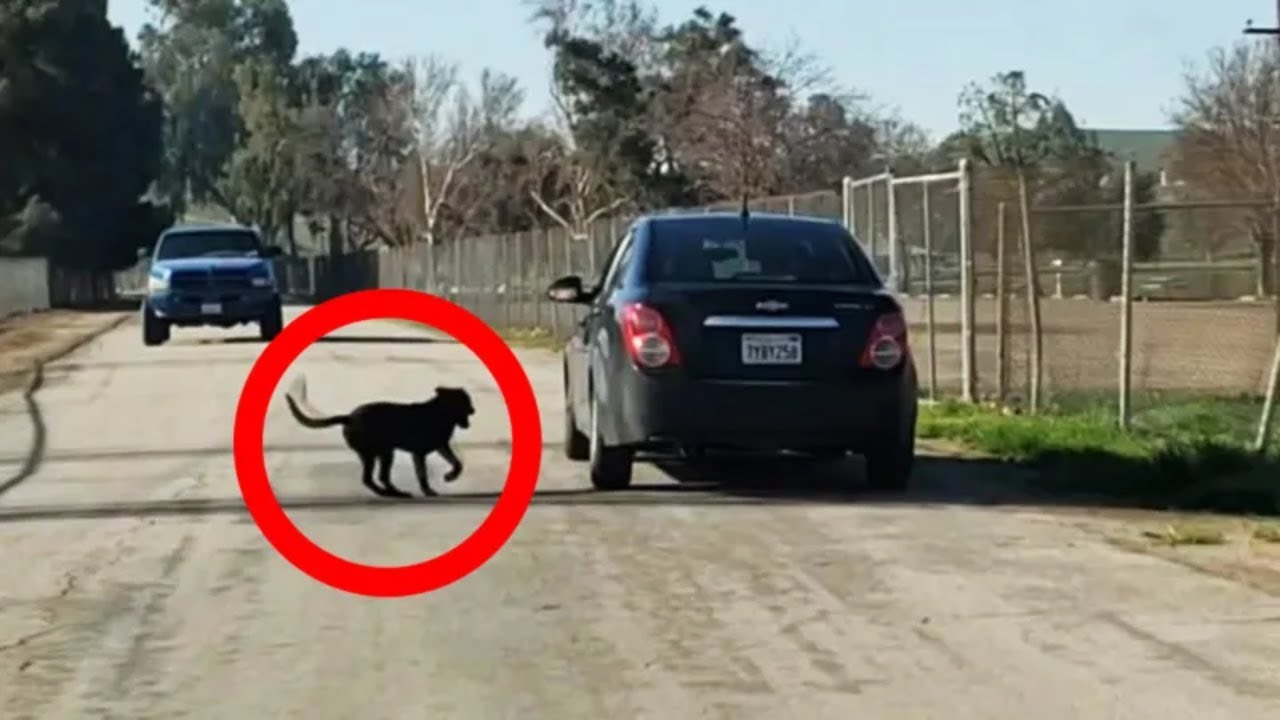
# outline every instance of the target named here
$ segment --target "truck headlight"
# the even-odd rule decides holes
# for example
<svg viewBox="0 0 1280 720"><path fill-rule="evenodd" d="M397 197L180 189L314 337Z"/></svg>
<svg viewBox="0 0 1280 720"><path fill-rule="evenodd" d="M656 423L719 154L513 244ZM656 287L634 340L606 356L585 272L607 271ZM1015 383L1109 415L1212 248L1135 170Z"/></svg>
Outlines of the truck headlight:
<svg viewBox="0 0 1280 720"><path fill-rule="evenodd" d="M148 284L147 288L149 293L161 292L169 289L170 285L168 276L163 274L150 274L148 278Z"/></svg>

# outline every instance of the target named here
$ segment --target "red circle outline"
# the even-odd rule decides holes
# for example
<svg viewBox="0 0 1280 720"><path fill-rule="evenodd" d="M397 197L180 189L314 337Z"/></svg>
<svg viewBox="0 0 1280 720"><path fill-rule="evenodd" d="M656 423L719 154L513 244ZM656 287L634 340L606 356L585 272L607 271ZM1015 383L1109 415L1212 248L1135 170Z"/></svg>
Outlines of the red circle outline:
<svg viewBox="0 0 1280 720"><path fill-rule="evenodd" d="M373 289L344 294L310 308L293 320L265 347L248 374L237 406L233 438L235 470L245 506L267 541L291 564L316 580L345 592L372 597L401 597L431 592L458 581L488 562L513 535L532 501L542 460L542 432L536 396L526 373L511 348L481 319L461 307L434 295L406 289ZM446 553L416 564L395 567L364 565L336 556L314 543L292 523L273 491L267 474L264 450L264 423L270 400L283 375L297 357L320 338L348 324L373 319L400 319L428 325L456 338L479 357L500 387L512 429L510 465L504 487L489 515L471 535ZM449 385L448 379L441 377L438 384Z"/></svg>

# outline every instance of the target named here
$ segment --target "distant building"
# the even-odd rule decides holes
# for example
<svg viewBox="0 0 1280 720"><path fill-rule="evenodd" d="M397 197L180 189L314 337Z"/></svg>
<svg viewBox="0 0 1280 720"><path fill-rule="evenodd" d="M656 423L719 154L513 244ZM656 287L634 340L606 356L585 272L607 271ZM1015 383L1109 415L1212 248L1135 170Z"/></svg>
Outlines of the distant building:
<svg viewBox="0 0 1280 720"><path fill-rule="evenodd" d="M1220 260L1228 258L1246 258L1256 252L1250 233L1251 212L1240 209L1231 210L1199 209L1165 213L1165 227L1160 240L1160 258L1168 260ZM1085 131L1092 133L1100 147L1114 155L1117 160L1133 160L1137 171L1157 173L1156 201L1175 202L1186 199L1184 184L1171 170L1171 153L1177 138L1177 131L1172 129L1102 129L1090 128ZM1245 272L1245 286L1251 281Z"/></svg>
<svg viewBox="0 0 1280 720"><path fill-rule="evenodd" d="M1138 172L1151 172L1158 173L1160 177L1160 186L1165 187L1176 184L1176 179L1171 175L1169 156L1177 137L1177 131L1172 129L1111 129L1085 128L1085 132L1092 134L1101 148L1111 153L1119 160L1132 160Z"/></svg>

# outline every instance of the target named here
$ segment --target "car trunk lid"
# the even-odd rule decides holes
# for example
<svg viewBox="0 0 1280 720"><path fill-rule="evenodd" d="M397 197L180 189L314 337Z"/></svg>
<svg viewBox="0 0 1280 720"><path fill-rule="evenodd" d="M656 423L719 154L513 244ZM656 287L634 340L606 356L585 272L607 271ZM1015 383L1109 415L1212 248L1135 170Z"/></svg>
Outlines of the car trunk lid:
<svg viewBox="0 0 1280 720"><path fill-rule="evenodd" d="M666 317L684 361L685 372L692 378L734 381L800 381L848 378L859 372L859 358L880 315L900 309L892 297L879 288L832 286L781 287L775 284L671 283L652 286L648 303Z"/></svg>

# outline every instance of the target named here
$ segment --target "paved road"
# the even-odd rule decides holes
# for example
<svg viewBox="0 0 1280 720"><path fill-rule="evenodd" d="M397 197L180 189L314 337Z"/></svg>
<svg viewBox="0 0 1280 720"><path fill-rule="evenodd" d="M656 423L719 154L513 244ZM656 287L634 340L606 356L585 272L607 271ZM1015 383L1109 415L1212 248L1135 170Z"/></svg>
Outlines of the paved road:
<svg viewBox="0 0 1280 720"><path fill-rule="evenodd" d="M638 474L645 488L606 498L583 492L583 470L559 457L558 370L545 354L525 353L529 374L542 394L546 440L540 498L505 551L476 575L431 596L378 602L337 593L301 574L272 552L241 508L231 465L231 419L241 384L261 344L226 340L253 334L180 331L168 347L144 350L133 321L54 367L37 399L44 430L34 471L0 497L0 718L757 718L1197 718L1265 718L1280 710L1280 604L1270 596L1145 556L1124 553L1049 516L991 508L793 497L764 502L728 488L677 491L654 467ZM407 563L444 550L468 534L488 510L488 498L397 505L368 499L336 431L304 431L274 402L267 421L268 467L294 521L332 552L371 563ZM507 424L494 383L460 345L427 342L407 328L368 323L341 332L348 341L317 344L298 361L316 407L338 410L370 397L424 392L444 381L473 387L481 414L462 444L468 471L449 492L496 492L505 473ZM23 474L34 437L27 407L11 393L0 398L0 479ZM414 488L411 465L401 458L395 478ZM962 472L938 460L926 473ZM380 335L396 342L359 342Z"/></svg>

